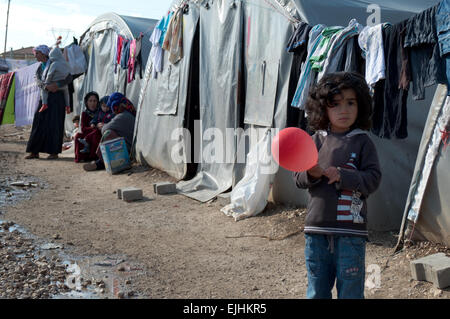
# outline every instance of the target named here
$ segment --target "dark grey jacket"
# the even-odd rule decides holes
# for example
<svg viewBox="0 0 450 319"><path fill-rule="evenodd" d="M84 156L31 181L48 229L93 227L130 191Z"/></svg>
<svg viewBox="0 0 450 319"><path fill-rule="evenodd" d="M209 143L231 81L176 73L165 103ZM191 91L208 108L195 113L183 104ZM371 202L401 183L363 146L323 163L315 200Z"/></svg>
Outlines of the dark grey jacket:
<svg viewBox="0 0 450 319"><path fill-rule="evenodd" d="M319 179L314 179L305 172L294 173L294 179L298 188L307 188L311 196L307 209L307 215L305 223L305 233L311 233L331 235L363 236L367 238L367 205L366 198L377 189L381 180L381 173L377 153L373 143L365 132L359 129L348 133L341 134L329 133L321 131L316 133L313 138L319 151L319 159L318 164L324 169L333 166L339 168L341 175L341 179L339 183L328 184L328 178L323 176Z"/></svg>

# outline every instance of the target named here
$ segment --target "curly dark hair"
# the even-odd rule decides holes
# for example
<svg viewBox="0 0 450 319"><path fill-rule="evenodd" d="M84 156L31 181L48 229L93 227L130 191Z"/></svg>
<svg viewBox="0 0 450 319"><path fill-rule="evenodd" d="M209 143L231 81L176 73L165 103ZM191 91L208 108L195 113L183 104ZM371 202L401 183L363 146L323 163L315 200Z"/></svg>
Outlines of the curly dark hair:
<svg viewBox="0 0 450 319"><path fill-rule="evenodd" d="M311 89L306 103L305 108L308 118L308 126L312 131L323 130L327 130L330 122L327 113L327 106L331 104L334 96L341 93L342 90L349 89L353 89L356 95L358 106L358 114L355 122L350 129L358 129L369 130L372 125L371 119L372 113L372 100L367 82L364 77L359 74L351 72L337 72L324 75L317 85Z"/></svg>
<svg viewBox="0 0 450 319"><path fill-rule="evenodd" d="M87 103L88 99L92 96L95 96L97 99L97 103L98 101L97 109L100 106L99 101L100 100L99 95L97 92L93 91L92 91L88 93L87 93L84 98L84 102L86 109L87 107Z"/></svg>

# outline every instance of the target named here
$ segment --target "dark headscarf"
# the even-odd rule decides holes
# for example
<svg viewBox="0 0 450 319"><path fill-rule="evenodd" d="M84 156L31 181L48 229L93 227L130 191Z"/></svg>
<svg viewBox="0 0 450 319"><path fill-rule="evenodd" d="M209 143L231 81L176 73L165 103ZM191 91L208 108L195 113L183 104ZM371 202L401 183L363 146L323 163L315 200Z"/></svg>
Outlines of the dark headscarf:
<svg viewBox="0 0 450 319"><path fill-rule="evenodd" d="M118 114L122 112L119 108L119 105L122 104L124 105L125 109L135 116L136 115L136 111L132 103L122 94L118 92L115 92L110 96L107 104L115 114Z"/></svg>
<svg viewBox="0 0 450 319"><path fill-rule="evenodd" d="M105 96L101 98L99 102L100 105L105 104L107 105L109 98L109 96Z"/></svg>
<svg viewBox="0 0 450 319"><path fill-rule="evenodd" d="M93 91L92 91L88 93L87 93L85 97L84 96L85 112L91 117L89 118L93 118L96 112L99 107L100 104L98 103L95 111L91 111L87 106L87 102L88 100L91 96L95 96L97 99L98 102L99 100L99 96L97 92Z"/></svg>

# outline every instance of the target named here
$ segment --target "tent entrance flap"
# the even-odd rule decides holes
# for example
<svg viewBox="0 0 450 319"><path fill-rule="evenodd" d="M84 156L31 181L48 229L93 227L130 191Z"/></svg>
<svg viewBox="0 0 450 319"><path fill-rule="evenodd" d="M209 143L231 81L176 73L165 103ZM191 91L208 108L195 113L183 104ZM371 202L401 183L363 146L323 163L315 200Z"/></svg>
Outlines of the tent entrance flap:
<svg viewBox="0 0 450 319"><path fill-rule="evenodd" d="M242 2L237 3L231 0L211 2L209 9L200 6L200 115L202 135L201 146L201 157L197 174L192 180L177 183L179 193L200 201L205 202L228 190L232 186L234 171L235 157L237 146L237 136L232 139L225 138L227 130L235 130L239 127L238 114L238 107L239 75L241 71L241 53L243 18ZM216 157L213 153L221 147L223 158Z"/></svg>
<svg viewBox="0 0 450 319"><path fill-rule="evenodd" d="M444 243L450 246L450 215L444 213L450 210L450 201L447 196L442 196L440 189L448 189L450 178L450 163L446 147L443 147L442 132L448 129L450 118L450 99L447 95L447 89L445 85L438 85L428 116L426 124L421 141L409 192L404 211L403 219L396 248L398 251L403 241L408 222L409 224L408 238L414 238L427 239L436 242Z"/></svg>

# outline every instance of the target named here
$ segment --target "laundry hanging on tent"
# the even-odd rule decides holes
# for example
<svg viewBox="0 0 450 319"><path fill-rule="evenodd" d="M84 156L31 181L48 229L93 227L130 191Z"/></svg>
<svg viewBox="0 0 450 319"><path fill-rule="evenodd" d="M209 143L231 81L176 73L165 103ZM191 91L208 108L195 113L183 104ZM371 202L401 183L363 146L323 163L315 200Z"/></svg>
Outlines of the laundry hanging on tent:
<svg viewBox="0 0 450 319"><path fill-rule="evenodd" d="M16 77L14 75L13 78L10 90L7 99L5 107L3 113L3 118L0 122L2 125L7 124L14 124L15 118L15 113L14 115L15 109L15 81Z"/></svg>
<svg viewBox="0 0 450 319"><path fill-rule="evenodd" d="M447 82L445 71L445 62L441 57L439 49L435 17L438 6L434 6L414 16L407 20L404 48L410 48L411 74L413 83L412 88L413 98L416 100L422 100L426 97L424 88L439 83L446 84Z"/></svg>
<svg viewBox="0 0 450 319"><path fill-rule="evenodd" d="M407 128L407 105L408 89L399 88L401 69L402 71L402 32L405 27L405 21L382 29L384 47L384 51L386 67L386 78L377 82L375 86L373 100L373 114L372 123L373 121L372 133L382 138L390 138L395 137L399 139L408 137Z"/></svg>
<svg viewBox="0 0 450 319"><path fill-rule="evenodd" d="M168 27L166 36L165 36L162 48L169 52L169 61L173 64L178 63L183 57L183 9L179 8L175 13L170 22Z"/></svg>
<svg viewBox="0 0 450 319"><path fill-rule="evenodd" d="M162 30L158 27L161 23L162 19L160 21L154 29L151 36L149 40L152 44L152 47L150 53L150 59L152 63L152 77L156 79L158 73L162 72L162 68L163 52L162 48L160 44L160 39L162 35Z"/></svg>
<svg viewBox="0 0 450 319"><path fill-rule="evenodd" d="M0 122L1 124L3 118L3 114L5 110L6 105L9 95L13 80L14 76L14 72L11 72L6 74L0 75Z"/></svg>
<svg viewBox="0 0 450 319"><path fill-rule="evenodd" d="M352 40L354 37L358 36L363 27L362 25L358 23L356 19L351 19L348 26L339 31L332 37L329 51L325 60L322 65L317 77L317 82L326 74L341 71L352 71L355 67L352 58L355 57L354 50L359 50L358 46L355 46ZM345 55L347 58L344 64L342 60Z"/></svg>
<svg viewBox="0 0 450 319"><path fill-rule="evenodd" d="M120 63L121 68L123 69L127 69L128 67L128 63L130 56L130 49L131 41L126 39L124 39L121 56Z"/></svg>
<svg viewBox="0 0 450 319"><path fill-rule="evenodd" d="M128 83L131 83L134 79L135 81L135 75L137 67L139 67L140 71L140 77L142 80L142 54L141 56L142 40L143 34L141 33L139 37L130 41L130 53L128 62L127 67L128 65L127 78Z"/></svg>
<svg viewBox="0 0 450 319"><path fill-rule="evenodd" d="M351 58L356 56L354 51L356 47L351 41L353 37L357 36L362 29L362 25L358 23L355 19L352 19L347 27L338 26L328 27L322 25L318 25L312 28L309 35L308 50L308 57L302 68L302 72L298 82L295 94L291 105L303 109L307 99L311 86L317 83L324 74L340 71L350 71L355 68L355 62ZM343 56L349 57L343 62Z"/></svg>
<svg viewBox="0 0 450 319"><path fill-rule="evenodd" d="M159 24L158 23L157 28L161 30L160 42L160 47L163 47L164 42L168 27L172 18L174 14L175 13L170 11L167 15L163 17Z"/></svg>
<svg viewBox="0 0 450 319"><path fill-rule="evenodd" d="M366 26L360 33L358 38L359 44L364 53L365 61L365 75L366 81L369 86L373 88L378 81L385 78L385 68L386 70L385 61L384 48L382 30L383 24L379 24L374 26Z"/></svg>
<svg viewBox="0 0 450 319"><path fill-rule="evenodd" d="M308 48L308 52L306 60L302 67L302 71L299 79L294 97L291 105L298 108L303 109L311 86L315 81L316 73L312 71L312 63L310 59L319 45L320 41L323 39L322 32L325 28L325 26L320 24L312 28L309 34L309 39L307 47Z"/></svg>
<svg viewBox="0 0 450 319"><path fill-rule="evenodd" d="M35 76L37 68L40 67L40 63L36 63L27 67L17 70L15 76L15 122L16 126L23 126L32 124L35 112L39 104L40 94L40 90L35 81Z"/></svg>
<svg viewBox="0 0 450 319"><path fill-rule="evenodd" d="M122 36L118 35L117 37L117 41L115 57L115 73L117 73L117 66L121 64L122 50L124 42L125 39Z"/></svg>
<svg viewBox="0 0 450 319"><path fill-rule="evenodd" d="M448 95L450 95L450 13L450 0L443 0L440 4L436 12L435 18L436 24L436 29L438 41L440 55L443 60L444 58L446 71Z"/></svg>
<svg viewBox="0 0 450 319"><path fill-rule="evenodd" d="M396 137L401 139L407 137L407 98L411 80L414 99L424 99L424 87L440 83L448 83L448 77L444 72L450 73L450 46L446 43L447 55L443 56L441 48L446 46L438 41L438 37L441 33L441 42L448 39L449 29L448 0L445 1L393 26L388 23L384 23L376 26L361 28L355 28L355 38L359 43L358 47L363 50L366 61L364 65L365 70L358 71L356 66L362 64L355 60L357 56L351 49L352 41L347 41L346 48L338 41L334 42L341 45L340 52L333 50L332 42L343 32L342 27L328 27L321 25L313 27L310 32L310 37L306 47L300 45L302 40L295 42L295 30L288 44L288 48L293 52L296 45L300 46L300 51L307 52L307 59L302 65L295 93L291 105L303 111L311 86L318 82L324 74L339 71L354 71L364 74L368 83L372 88L374 104L373 126L372 131L375 135L384 138ZM340 60L338 67L325 69L329 65L336 65L336 55ZM436 25L439 21L439 31ZM317 34L320 27L321 33Z"/></svg>

